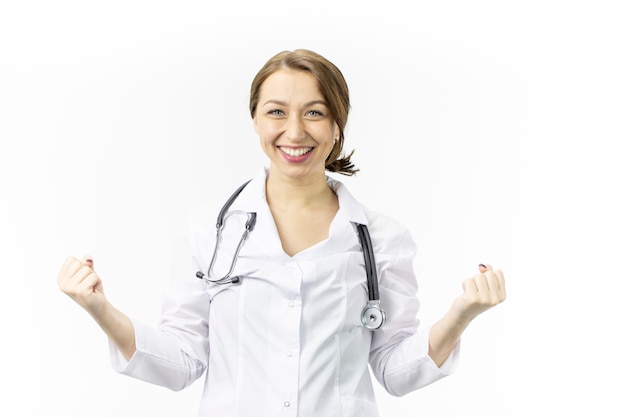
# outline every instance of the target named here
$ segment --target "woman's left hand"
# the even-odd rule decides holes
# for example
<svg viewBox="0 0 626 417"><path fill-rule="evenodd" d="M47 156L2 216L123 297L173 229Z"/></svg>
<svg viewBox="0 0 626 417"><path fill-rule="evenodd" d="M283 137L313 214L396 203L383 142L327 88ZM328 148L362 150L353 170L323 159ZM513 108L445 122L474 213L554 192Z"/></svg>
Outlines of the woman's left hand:
<svg viewBox="0 0 626 417"><path fill-rule="evenodd" d="M479 273L463 282L463 293L454 300L451 308L451 312L458 317L459 322L467 322L471 321L480 314L505 300L506 296L505 282L503 273L499 270L493 271L491 265L483 264L479 264Z"/></svg>

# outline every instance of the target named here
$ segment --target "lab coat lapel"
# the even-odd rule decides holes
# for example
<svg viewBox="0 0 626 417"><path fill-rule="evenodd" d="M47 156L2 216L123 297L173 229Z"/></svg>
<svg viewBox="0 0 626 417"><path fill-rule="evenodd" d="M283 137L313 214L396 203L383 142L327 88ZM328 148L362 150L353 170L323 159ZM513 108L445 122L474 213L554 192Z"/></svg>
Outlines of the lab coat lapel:
<svg viewBox="0 0 626 417"><path fill-rule="evenodd" d="M243 190L231 207L231 209L257 213L255 227L246 244L249 248L250 253L264 254L270 258L279 261L288 261L292 259L283 251L279 235L265 196L265 185L267 172L264 168ZM333 238L334 233L344 237L345 227L350 227L356 237L356 232L352 224L356 223L368 225L368 219L364 207L353 197L345 186L339 181L330 177L326 177L329 185L338 196L340 209L331 226L329 233L329 245L322 250L327 251L338 252L351 249L358 240L347 238Z"/></svg>

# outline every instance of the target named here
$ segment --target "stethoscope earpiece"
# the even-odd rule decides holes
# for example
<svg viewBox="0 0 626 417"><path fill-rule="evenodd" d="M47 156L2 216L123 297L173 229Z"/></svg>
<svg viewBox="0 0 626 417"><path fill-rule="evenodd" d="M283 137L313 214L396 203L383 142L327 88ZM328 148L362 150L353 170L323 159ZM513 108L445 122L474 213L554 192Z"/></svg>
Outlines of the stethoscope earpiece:
<svg viewBox="0 0 626 417"><path fill-rule="evenodd" d="M200 271L196 271L196 277L199 279L203 279L208 282L212 283L221 284L237 284L241 282L241 280L240 276L233 276L235 277L226 276L220 279L215 280L211 280L206 278L204 273Z"/></svg>

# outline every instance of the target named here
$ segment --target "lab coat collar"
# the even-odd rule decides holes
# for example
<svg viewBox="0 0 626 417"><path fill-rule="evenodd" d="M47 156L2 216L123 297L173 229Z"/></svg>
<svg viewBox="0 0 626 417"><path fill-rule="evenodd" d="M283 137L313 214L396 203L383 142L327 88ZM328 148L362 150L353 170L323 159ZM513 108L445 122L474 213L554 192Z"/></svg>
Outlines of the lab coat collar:
<svg viewBox="0 0 626 417"><path fill-rule="evenodd" d="M241 193L239 197L234 201L232 208L250 212L256 212L260 215L262 214L271 216L267 203L265 191L265 185L269 169L265 166L252 180ZM338 197L341 216L351 222L365 225L369 224L364 206L355 199L344 184L338 180L327 176L327 181L329 185Z"/></svg>

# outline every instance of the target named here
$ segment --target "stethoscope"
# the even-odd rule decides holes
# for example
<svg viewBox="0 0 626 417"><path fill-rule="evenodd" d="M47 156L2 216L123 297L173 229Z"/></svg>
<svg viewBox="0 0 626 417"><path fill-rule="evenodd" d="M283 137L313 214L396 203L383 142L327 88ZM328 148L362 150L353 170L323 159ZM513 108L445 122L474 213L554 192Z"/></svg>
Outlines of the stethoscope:
<svg viewBox="0 0 626 417"><path fill-rule="evenodd" d="M362 311L361 320L363 326L372 331L380 329L386 321L386 314L380 305L378 282L374 253L367 225L356 224L357 232L364 256L369 300ZM219 278L214 276L213 270L221 240L225 221L224 219L231 205L251 180L248 180L237 189L228 199L218 214L216 224L216 243L206 276L201 270L196 273L196 277L204 280L208 283L219 284L238 284L241 280L241 276L232 276L240 251L244 243L254 228L256 221L256 212L247 212L248 218L245 224L244 231L240 238L228 271L223 277Z"/></svg>

